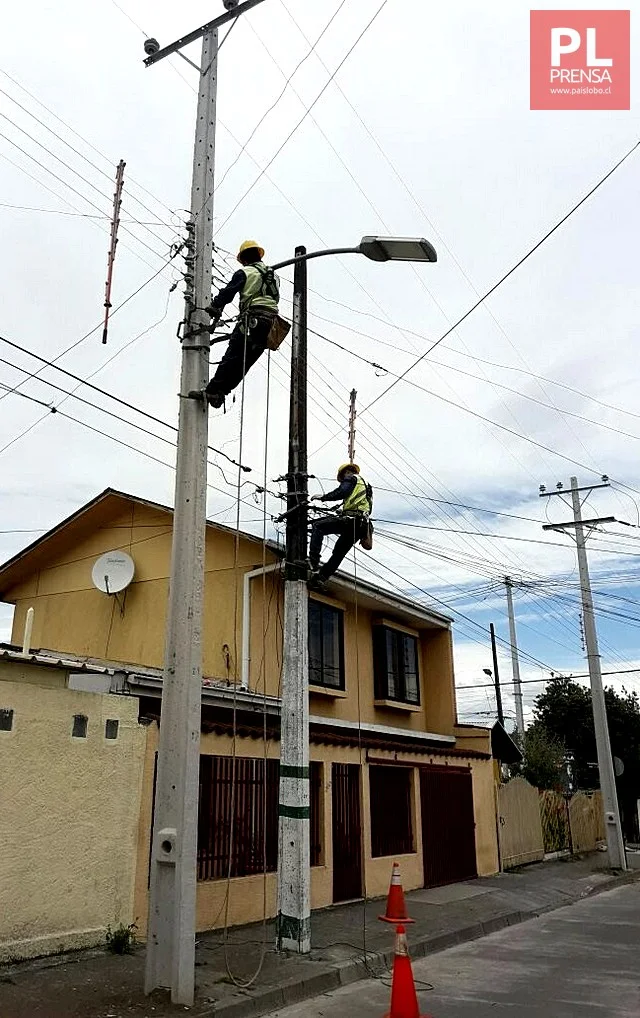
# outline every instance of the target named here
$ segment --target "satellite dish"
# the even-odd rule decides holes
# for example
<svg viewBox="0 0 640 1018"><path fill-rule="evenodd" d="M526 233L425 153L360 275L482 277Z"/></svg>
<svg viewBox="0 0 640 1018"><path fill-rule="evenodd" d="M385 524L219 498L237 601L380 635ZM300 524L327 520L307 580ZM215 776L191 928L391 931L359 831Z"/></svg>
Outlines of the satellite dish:
<svg viewBox="0 0 640 1018"><path fill-rule="evenodd" d="M92 581L97 589L110 595L115 594L125 589L132 581L135 569L133 560L126 552L118 551L113 551L104 554L97 559L92 570Z"/></svg>

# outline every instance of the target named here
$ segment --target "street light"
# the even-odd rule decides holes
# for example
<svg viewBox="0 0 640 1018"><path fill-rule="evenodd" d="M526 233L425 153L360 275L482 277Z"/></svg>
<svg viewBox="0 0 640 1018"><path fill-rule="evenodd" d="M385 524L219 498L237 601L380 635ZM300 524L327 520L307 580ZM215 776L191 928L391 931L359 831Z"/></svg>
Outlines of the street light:
<svg viewBox="0 0 640 1018"><path fill-rule="evenodd" d="M288 470L287 475L286 556L284 595L284 628L281 713L281 744L279 796L278 881L276 932L277 947L305 954L311 949L310 896L310 824L308 668L307 509L307 263L311 258L358 252L375 261L393 260L435 262L438 257L432 245L422 238L364 237L357 247L328 249L308 253L303 246L297 247L293 258L274 265L274 270L294 264Z"/></svg>
<svg viewBox="0 0 640 1018"><path fill-rule="evenodd" d="M320 257L347 254L361 254L374 261L381 262L389 261L424 262L433 263L437 261L437 253L432 244L424 238L403 238L364 236L357 246L326 249L308 253L305 248L296 248L304 253L271 266L274 270Z"/></svg>
<svg viewBox="0 0 640 1018"><path fill-rule="evenodd" d="M433 246L423 238L392 238L367 236L362 238L359 248L360 252L372 260L382 262L389 260L415 262L428 262L432 263L437 261L437 255Z"/></svg>

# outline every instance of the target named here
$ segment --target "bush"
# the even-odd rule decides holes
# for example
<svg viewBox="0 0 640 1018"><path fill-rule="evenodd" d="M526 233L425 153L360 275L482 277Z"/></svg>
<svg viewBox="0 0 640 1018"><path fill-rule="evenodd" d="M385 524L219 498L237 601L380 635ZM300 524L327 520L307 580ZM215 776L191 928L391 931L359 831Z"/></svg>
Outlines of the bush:
<svg viewBox="0 0 640 1018"><path fill-rule="evenodd" d="M128 954L132 953L136 945L135 931L138 929L136 921L126 926L120 923L113 931L109 925L106 932L106 942L108 950L112 953L120 955Z"/></svg>

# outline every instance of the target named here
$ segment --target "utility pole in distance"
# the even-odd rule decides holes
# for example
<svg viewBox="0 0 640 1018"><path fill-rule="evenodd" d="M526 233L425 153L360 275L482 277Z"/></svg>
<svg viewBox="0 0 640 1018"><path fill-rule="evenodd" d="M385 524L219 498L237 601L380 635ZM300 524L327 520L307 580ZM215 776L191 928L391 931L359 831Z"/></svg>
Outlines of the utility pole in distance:
<svg viewBox="0 0 640 1018"><path fill-rule="evenodd" d="M149 38L144 45L148 66L181 49L190 42L202 39L193 163L190 214L187 226L184 318L172 545L154 819L151 855L145 985L147 994L157 987L171 988L171 1002L188 1006L194 1003L197 827L202 680L202 633L206 508L208 408L205 401L189 398L189 392L205 389L209 373L209 343L207 307L211 300L218 28L263 0L247 0L242 4L161 50L157 41Z"/></svg>
<svg viewBox="0 0 640 1018"><path fill-rule="evenodd" d="M512 582L509 576L505 576L505 583L507 599L512 663L512 673L514 690L517 730L522 740L525 730L522 693L519 664L519 656L517 643L512 591Z"/></svg>
<svg viewBox="0 0 640 1018"><path fill-rule="evenodd" d="M563 523L543 525L543 530L553 530L563 532L573 529L576 544L582 600L584 629L589 671L599 774L602 793L609 866L613 868L625 870L627 866L624 842L621 828L613 763L602 680L602 676L586 548L585 527L590 531L602 523L616 522L614 516L583 520L582 515L582 504L594 489L610 486L605 475L602 483L579 487L576 476L571 478L571 504L566 501L563 485L558 483L556 491L549 492L541 485L540 497L560 496L573 511L573 521ZM588 493L581 500L580 492Z"/></svg>
<svg viewBox="0 0 640 1018"><path fill-rule="evenodd" d="M490 625L490 632L492 649L493 665L493 676L495 688L498 719L501 725L504 726L505 720L504 716L502 698L500 684L495 631L493 622Z"/></svg>
<svg viewBox="0 0 640 1018"><path fill-rule="evenodd" d="M293 294L291 377L290 386L289 451L287 481L286 554L284 597L284 638L282 684L280 787L279 792L278 889L276 933L277 947L307 954L311 947L310 890L309 712L308 699L308 594L306 582L308 477L307 472L307 273L306 248L300 245L295 251Z"/></svg>

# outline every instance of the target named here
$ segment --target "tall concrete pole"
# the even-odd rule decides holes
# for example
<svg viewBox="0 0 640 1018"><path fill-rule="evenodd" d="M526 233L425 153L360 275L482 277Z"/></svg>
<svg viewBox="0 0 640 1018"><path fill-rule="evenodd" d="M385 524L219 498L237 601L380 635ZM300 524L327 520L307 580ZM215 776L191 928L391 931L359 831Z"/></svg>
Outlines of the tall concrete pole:
<svg viewBox="0 0 640 1018"><path fill-rule="evenodd" d="M523 703L516 632L512 592L512 582L509 576L505 576L505 582L507 599L512 665L512 670L516 715L517 730L520 737L524 736L525 728L523 708Z"/></svg>
<svg viewBox="0 0 640 1018"><path fill-rule="evenodd" d="M206 387L209 371L209 334L199 329L209 324L203 309L211 302L213 211L218 31L215 27L203 36L201 69L197 109L186 278L187 283L181 377L171 566L151 866L145 988L147 994L157 987L170 987L173 1003L191 1006L194 1000L197 824L202 677L202 623L205 550L208 408L204 401L187 398L188 393Z"/></svg>
<svg viewBox="0 0 640 1018"><path fill-rule="evenodd" d="M589 671L599 773L605 817L605 826L610 868L626 869L626 855L619 814L613 761L608 728L600 659L588 565L577 478L571 477L571 490L582 601L585 639Z"/></svg>
<svg viewBox="0 0 640 1018"><path fill-rule="evenodd" d="M295 252L294 276L288 472L287 476L286 559L284 600L284 638L282 682L277 911L276 932L277 948L308 954L311 946L310 911L310 812L309 767L308 648L308 593L306 584L307 528L307 276L306 248L298 247Z"/></svg>

